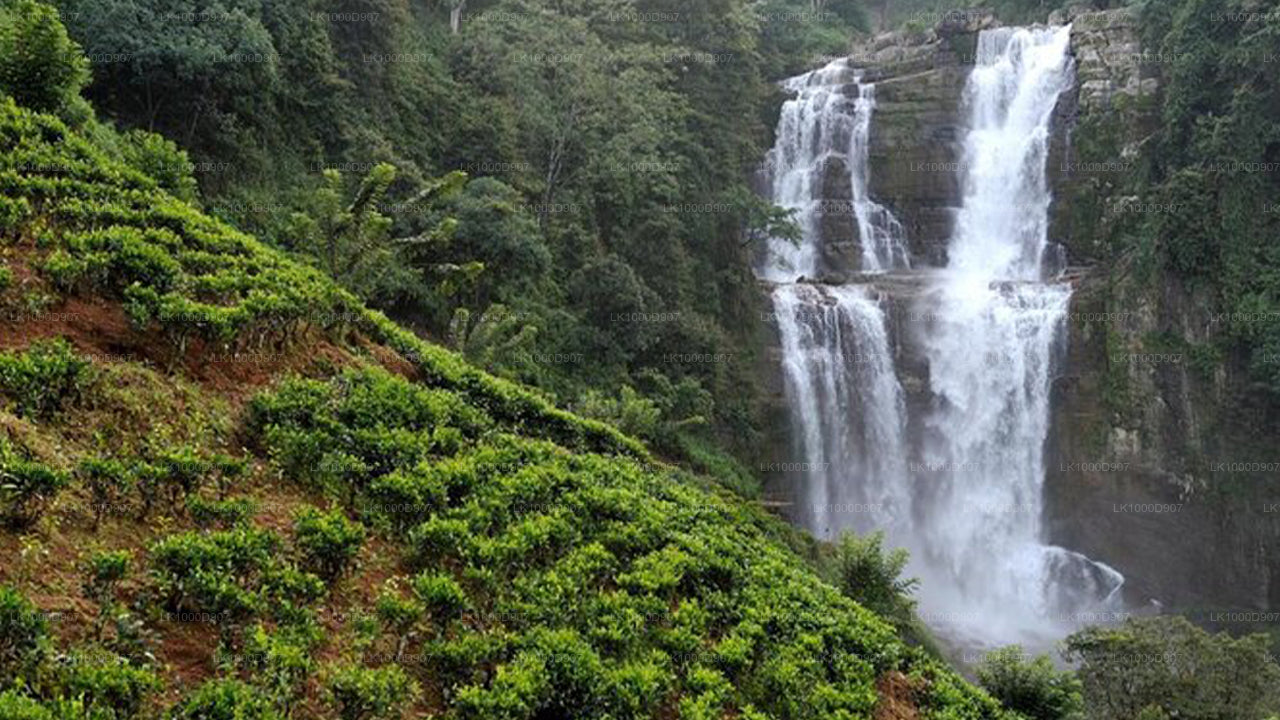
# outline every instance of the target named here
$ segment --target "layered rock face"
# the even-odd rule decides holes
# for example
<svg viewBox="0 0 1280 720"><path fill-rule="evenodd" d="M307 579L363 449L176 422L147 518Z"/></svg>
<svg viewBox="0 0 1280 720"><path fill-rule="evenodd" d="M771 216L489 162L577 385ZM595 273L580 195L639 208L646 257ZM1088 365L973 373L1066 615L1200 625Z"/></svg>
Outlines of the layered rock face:
<svg viewBox="0 0 1280 720"><path fill-rule="evenodd" d="M1207 624L1256 631L1264 629L1250 615L1229 613L1280 607L1280 446L1275 437L1280 421L1276 408L1251 383L1242 357L1216 357L1211 349L1225 327L1211 297L1182 285L1177 279L1128 255L1114 253L1145 212L1128 188L1144 143L1158 128L1159 59L1143 53L1134 16L1122 10L1072 17L1078 78L1076 97L1064 111L1052 230L1075 264L1086 264L1072 301L1068 358L1056 387L1047 487L1052 540L1105 559L1126 575L1128 598L1137 606L1149 604L1186 613Z"/></svg>
<svg viewBox="0 0 1280 720"><path fill-rule="evenodd" d="M852 64L866 69L866 77L877 84L877 106L869 146L870 193L891 208L903 222L916 265L942 266L946 261L946 246L951 230L954 210L960 203L959 170L962 134L962 92L974 55L978 31L995 25L995 19L988 13L957 13L953 20L921 34L887 33L853 49Z"/></svg>

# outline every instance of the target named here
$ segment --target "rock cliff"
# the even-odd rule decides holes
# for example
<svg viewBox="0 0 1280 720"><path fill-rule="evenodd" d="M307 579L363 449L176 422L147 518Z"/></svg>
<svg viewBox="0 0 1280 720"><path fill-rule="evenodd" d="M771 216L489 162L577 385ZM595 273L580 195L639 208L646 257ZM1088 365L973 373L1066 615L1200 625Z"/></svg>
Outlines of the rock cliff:
<svg viewBox="0 0 1280 720"><path fill-rule="evenodd" d="M1138 607L1148 604L1187 613L1209 625L1230 626L1228 611L1263 609L1280 605L1280 504L1280 449L1275 438L1280 416L1261 390L1251 385L1243 359L1216 350L1226 326L1210 295L1184 285L1138 253L1118 251L1120 238L1136 228L1146 213L1161 211L1140 203L1130 189L1143 170L1144 145L1158 126L1161 59L1142 50L1136 18L1122 10L1072 16L1078 87L1062 113L1063 129L1055 178L1054 237L1066 246L1071 262L1086 265L1073 298L1066 363L1056 386L1046 483L1051 539L1111 563L1126 575L1128 597ZM1262 630L1252 621L1242 628Z"/></svg>
<svg viewBox="0 0 1280 720"><path fill-rule="evenodd" d="M1280 413L1249 384L1241 358L1215 356L1213 340L1224 330L1211 299L1185 287L1139 258L1115 253L1113 240L1138 224L1143 211L1129 191L1143 166L1144 143L1158 127L1161 59L1143 52L1136 15L1124 10L1069 10L1050 20L1071 23L1077 82L1056 108L1049 172L1056 196L1051 212L1051 239L1062 246L1076 286L1069 322L1066 356L1054 390L1046 484L1048 540L1112 564L1127 577L1126 595L1136 609L1152 605L1189 613L1210 624L1223 624L1215 611L1280 607L1280 446L1275 439ZM998 23L984 12L963 12L927 32L883 34L854 48L850 62L878 87L870 144L871 195L904 222L916 268L943 264L959 189L962 93L979 31ZM928 376L914 339L930 319L917 301L919 285L910 279L885 277L874 284L885 295L900 377L911 404L926 401ZM775 438L788 436L777 363L763 369L775 394ZM775 475L767 481L774 495L784 495L795 474ZM768 450L776 460L791 459L782 440Z"/></svg>

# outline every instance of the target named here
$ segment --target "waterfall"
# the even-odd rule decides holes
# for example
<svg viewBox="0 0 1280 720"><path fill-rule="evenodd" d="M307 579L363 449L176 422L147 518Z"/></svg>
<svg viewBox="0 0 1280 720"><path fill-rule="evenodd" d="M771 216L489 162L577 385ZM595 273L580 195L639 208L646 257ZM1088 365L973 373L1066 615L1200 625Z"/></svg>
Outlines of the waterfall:
<svg viewBox="0 0 1280 720"><path fill-rule="evenodd" d="M1043 282L1050 194L1045 178L1051 116L1059 96L1072 83L1068 28L988 30L979 35L977 64L966 83L964 101L970 117L963 158L963 200L949 249L949 262L930 295L934 320L925 343L935 407L927 420L921 460L931 472L930 485L915 496L921 510L927 580L922 609L954 635L979 644L1038 643L1070 630L1083 610L1097 609L1123 582L1114 570L1064 549L1043 544L1044 445L1048 431L1050 385L1064 334L1070 289L1065 283Z"/></svg>
<svg viewBox="0 0 1280 720"><path fill-rule="evenodd" d="M803 241L797 245L781 239L770 239L760 277L773 282L789 282L801 277L813 278L825 269L823 261L823 220L852 214L862 249L860 270L869 273L910 266L902 226L890 211L870 199L867 178L867 148L874 105L874 85L864 82L842 57L819 69L785 80L782 88L793 95L781 108L775 143L766 160L772 202L795 213L793 217L802 231ZM825 187L831 173L849 184L848 197L839 195L843 187ZM856 87L857 95L850 97L851 89Z"/></svg>
<svg viewBox="0 0 1280 720"><path fill-rule="evenodd" d="M794 211L804 237L800 245L771 240L758 274L771 284L796 449L804 469L797 519L820 537L831 538L846 530L886 529L891 543L912 551L911 573L921 578L921 616L953 642L968 648L1017 643L1042 648L1079 625L1082 614L1108 608L1124 579L1110 567L1043 541L1044 444L1048 433L1050 385L1064 343L1070 287L1051 278L1058 269L1047 239L1050 194L1045 172L1052 114L1059 97L1074 82L1068 28L983 30L978 39L976 63L963 91L968 130L963 143L962 198L944 268L910 272L903 225L869 195L868 152L876 90L843 60L785 82L793 96L783 107L769 161L772 201ZM877 284L887 270L922 284L925 324L917 341L929 371L923 414L911 423ZM832 162L848 172L847 198L861 245L859 284L819 285L796 281L823 275L831 259L824 215L833 203Z"/></svg>
<svg viewBox="0 0 1280 720"><path fill-rule="evenodd" d="M910 505L906 482L906 453L903 392L895 374L884 317L877 300L860 287L797 284L778 287L773 297L782 345L785 380L806 473L807 497L797 516L819 536L833 537L849 525L863 532L903 520Z"/></svg>
<svg viewBox="0 0 1280 720"><path fill-rule="evenodd" d="M870 274L910 266L902 226L889 210L870 199L867 149L874 106L874 88L842 59L784 82L783 87L795 96L782 107L774 146L768 156L773 203L794 211L803 236L800 245L772 239L759 272L761 279L780 284L771 294L783 349L785 385L804 473L805 500L796 517L819 535L833 537L848 526L866 530L903 521L910 504L906 479L905 415L903 393L897 378L879 295L862 286L809 284L794 281L818 276L827 269L823 220L840 213L855 226L861 246L859 270ZM824 186L835 175L835 187Z"/></svg>
<svg viewBox="0 0 1280 720"><path fill-rule="evenodd" d="M901 224L889 210L872 200L869 194L869 149L871 121L875 106L875 84L862 82L859 86L859 96L855 106L855 123L848 153L851 176L852 204L862 246L862 268L864 272L876 272L897 268L910 268L906 247L905 233Z"/></svg>

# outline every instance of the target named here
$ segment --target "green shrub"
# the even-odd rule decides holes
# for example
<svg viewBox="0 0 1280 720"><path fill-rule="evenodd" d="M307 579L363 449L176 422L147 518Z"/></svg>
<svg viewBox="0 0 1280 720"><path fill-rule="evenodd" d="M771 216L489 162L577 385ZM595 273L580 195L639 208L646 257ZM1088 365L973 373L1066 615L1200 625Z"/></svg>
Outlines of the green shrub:
<svg viewBox="0 0 1280 720"><path fill-rule="evenodd" d="M305 566L314 571L323 578L331 581L343 575L357 556L365 538L364 526L349 520L338 508L324 514L311 506L296 513L294 525L294 539Z"/></svg>
<svg viewBox="0 0 1280 720"><path fill-rule="evenodd" d="M241 527L231 530L205 534L187 533L172 535L153 545L151 551L152 574L155 579L159 596L170 610L209 613L219 618L221 630L229 636L260 611L265 604L264 584L273 565L277 563L278 537L267 531Z"/></svg>
<svg viewBox="0 0 1280 720"><path fill-rule="evenodd" d="M98 552L92 555L87 565L84 595L104 608L114 603L116 589L127 575L132 555L127 549L118 551Z"/></svg>
<svg viewBox="0 0 1280 720"><path fill-rule="evenodd" d="M151 465L159 472L158 480L163 488L167 488L171 504L175 508L182 507L185 500L191 497L203 484L210 469L210 464L191 446L184 446L176 449L164 451L151 461Z"/></svg>
<svg viewBox="0 0 1280 720"><path fill-rule="evenodd" d="M0 585L0 684L12 684L29 676L44 660L50 648L47 619L27 598L12 587Z"/></svg>
<svg viewBox="0 0 1280 720"><path fill-rule="evenodd" d="M376 669L350 665L345 665L330 669L324 683L327 699L342 720L387 720L401 717L404 707L416 697L418 691L417 686L398 665L389 665Z"/></svg>
<svg viewBox="0 0 1280 720"><path fill-rule="evenodd" d="M104 458L90 458L82 461L78 469L78 473L90 492L92 509L94 516L94 530L99 527L104 516L122 506L134 479L134 475L130 471L130 467L120 460Z"/></svg>
<svg viewBox="0 0 1280 720"><path fill-rule="evenodd" d="M1089 627L1066 638L1064 658L1076 666L1089 712L1100 717L1135 717L1144 712L1151 717L1161 717L1157 710L1176 718L1205 718L1211 720L1266 717L1280 709L1280 667L1270 654L1268 637L1260 633L1235 638L1226 633L1209 634L1178 615L1131 619L1116 627Z"/></svg>
<svg viewBox="0 0 1280 720"><path fill-rule="evenodd" d="M535 717L583 717L595 714L595 709L605 705L605 675L601 661L589 645L571 630L539 631L527 639L528 646L500 670L487 688L474 685L459 689L457 701L460 717L469 719L521 717L526 713Z"/></svg>
<svg viewBox="0 0 1280 720"><path fill-rule="evenodd" d="M328 588L323 580L314 574L284 564L276 563L264 572L262 583L264 595L274 602L282 604L309 604L322 598Z"/></svg>
<svg viewBox="0 0 1280 720"><path fill-rule="evenodd" d="M241 681L233 679L218 679L205 682L187 699L178 703L171 711L172 720L284 720L285 716L278 711L269 696L256 688Z"/></svg>
<svg viewBox="0 0 1280 720"><path fill-rule="evenodd" d="M12 690L0 691L0 718L7 720L58 720L51 711L36 700Z"/></svg>
<svg viewBox="0 0 1280 720"><path fill-rule="evenodd" d="M364 498L364 516L371 522L389 526L396 534L404 534L423 521L431 510L441 507L445 500L445 488L430 466L425 463L411 470L399 470L379 477L370 484Z"/></svg>
<svg viewBox="0 0 1280 720"><path fill-rule="evenodd" d="M395 639L394 659L398 662L407 646L417 635L416 627L427 611L423 604L415 598L403 598L397 588L393 586L383 591L379 596L375 605L375 612L384 634Z"/></svg>
<svg viewBox="0 0 1280 720"><path fill-rule="evenodd" d="M1005 707L1018 713L1029 720L1083 720L1083 703L1080 681L1071 671L1058 671L1047 656L1027 657L1020 646L1009 646L988 653L977 668L977 678L980 684Z"/></svg>
<svg viewBox="0 0 1280 720"><path fill-rule="evenodd" d="M414 560L420 566L435 564L446 558L468 557L472 552L473 544L472 530L463 519L433 516L410 532L409 542Z"/></svg>
<svg viewBox="0 0 1280 720"><path fill-rule="evenodd" d="M21 105L43 112L59 111L79 96L80 88L89 81L89 68L79 46L68 37L55 7L31 0L17 0L0 7L0 90L10 95Z"/></svg>
<svg viewBox="0 0 1280 720"><path fill-rule="evenodd" d="M83 281L86 281L89 271L89 266L85 261L77 259L63 249L57 249L47 255L44 259L37 262L36 266L44 276L48 278L57 289L64 292L69 292L77 289Z"/></svg>
<svg viewBox="0 0 1280 720"><path fill-rule="evenodd" d="M899 578L909 559L906 550L899 548L886 554L882 548L884 536L881 531L860 538L851 533L844 534L837 545L834 560L837 583L842 592L864 606L904 627L911 623L914 602L909 596L919 582L915 579Z"/></svg>
<svg viewBox="0 0 1280 720"><path fill-rule="evenodd" d="M0 460L0 504L9 523L15 527L26 528L39 519L49 501L70 483L67 474L50 468L40 463L21 459Z"/></svg>
<svg viewBox="0 0 1280 720"><path fill-rule="evenodd" d="M142 506L142 515L144 519L148 517L160 496L163 487L164 473L160 468L144 461L136 461L129 467L129 475L132 484L137 490Z"/></svg>
<svg viewBox="0 0 1280 720"><path fill-rule="evenodd" d="M220 500L225 499L233 483L246 475L249 469L249 464L247 460L233 457L216 452L210 459L215 475L215 482Z"/></svg>
<svg viewBox="0 0 1280 720"><path fill-rule="evenodd" d="M215 528L226 529L244 522L256 513L256 503L250 498L238 498L226 500L211 500L198 496L192 496L187 499L187 509L193 521L201 528Z"/></svg>
<svg viewBox="0 0 1280 720"><path fill-rule="evenodd" d="M452 576L442 573L425 572L413 578L412 589L415 597L422 604L438 631L442 632L449 622L461 615L468 606L468 599L463 589Z"/></svg>
<svg viewBox="0 0 1280 720"><path fill-rule="evenodd" d="M156 180L159 185L176 197L189 202L195 202L198 194L197 183L193 177L194 167L187 154L173 142L158 134L139 129L133 129L121 134L122 142L120 148L124 161L132 167Z"/></svg>
<svg viewBox="0 0 1280 720"><path fill-rule="evenodd" d="M145 701L159 691L162 685L160 680L152 670L131 665L122 659L104 655L77 656L71 664L66 682L67 689L72 696L78 698L90 713L99 712L120 720L128 720L137 716L141 710Z"/></svg>
<svg viewBox="0 0 1280 720"><path fill-rule="evenodd" d="M243 669L251 675L258 686L264 688L282 714L287 715L290 704L296 700L304 684L315 668L312 652L320 639L319 635L286 629L269 632L259 624L252 632L248 633L241 656Z"/></svg>
<svg viewBox="0 0 1280 720"><path fill-rule="evenodd" d="M0 197L0 238L17 238L22 227L30 215L30 206L25 198L14 198ZM7 289L12 280L11 276L9 281L5 283L5 289Z"/></svg>
<svg viewBox="0 0 1280 720"><path fill-rule="evenodd" d="M78 355L64 339L50 341L36 341L23 353L0 353L0 390L14 400L17 415L48 420L67 404L78 400L92 378L91 363Z"/></svg>
<svg viewBox="0 0 1280 720"><path fill-rule="evenodd" d="M99 609L94 625L95 638L100 640L108 619L115 618L119 623L128 621L127 613L117 613L118 602L116 592L119 585L127 575L132 556L128 550L100 552L93 554L88 563L83 591L85 596L96 603Z"/></svg>

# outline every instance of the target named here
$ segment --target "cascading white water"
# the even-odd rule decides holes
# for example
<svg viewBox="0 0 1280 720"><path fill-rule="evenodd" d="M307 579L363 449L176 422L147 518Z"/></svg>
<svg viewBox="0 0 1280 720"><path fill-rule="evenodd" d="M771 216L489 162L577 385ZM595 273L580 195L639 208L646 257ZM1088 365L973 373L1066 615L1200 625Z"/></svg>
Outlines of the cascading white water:
<svg viewBox="0 0 1280 720"><path fill-rule="evenodd" d="M780 113L775 144L768 156L771 197L775 204L792 211L805 239L797 245L781 239L769 239L766 259L760 269L761 278L774 282L791 282L800 277L814 278L820 270L821 221L824 213L853 213L862 247L862 272L877 272L909 265L902 227L889 211L869 198L867 175L867 147L871 118L874 108L874 85L860 83L860 75L851 68L846 59L838 59L819 69L786 80L782 87L795 96L784 103ZM828 161L842 160L849 173L851 198L833 198L825 196L822 185ZM847 95L850 87L857 87L857 97Z"/></svg>
<svg viewBox="0 0 1280 720"><path fill-rule="evenodd" d="M926 552L919 564L926 575L922 605L926 615L964 644L1044 643L1074 627L1081 611L1099 608L1124 580L1113 569L1042 542L1042 485L1054 356L1064 332L1070 291L1066 284L1042 283L1050 195L1045 179L1051 115L1060 95L1072 82L1068 27L1043 29L998 29L980 33L977 60L964 91L971 124L964 145L963 201L949 250L949 262L931 296L935 321L925 344L936 408L928 419L922 459L932 481L915 495L923 518L915 544Z"/></svg>
<svg viewBox="0 0 1280 720"><path fill-rule="evenodd" d="M798 519L819 536L831 538L846 530L887 529L891 543L912 550L911 573L921 578L921 615L952 641L970 649L1017 642L1041 649L1078 625L1081 612L1105 609L1124 579L1108 567L1042 541L1044 446L1048 430L1050 383L1063 336L1071 288L1047 279L1047 213L1051 198L1045 176L1051 116L1060 94L1070 86L1069 28L991 30L979 34L977 63L964 89L970 127L964 143L963 201L950 244L948 267L918 277L927 283L925 317L933 318L922 338L932 400L917 446L908 441L906 407L878 294L868 286L781 284L773 294L795 436L807 470ZM875 103L874 85L858 83L855 100L847 94L860 75L839 61L785 83L796 96L784 106L771 159L773 202L795 210L805 240L798 246L774 240L759 274L768 282L787 283L822 273L822 178L832 157L841 157L850 174L849 193L861 243L863 272L909 268L901 223L869 196L867 149Z"/></svg>
<svg viewBox="0 0 1280 720"><path fill-rule="evenodd" d="M883 311L862 287L797 284L778 287L773 296L780 331L786 386L806 467L807 499L797 515L815 534L831 538L850 526L862 531L893 525L904 520L911 504L906 475L905 415L903 393L895 373Z"/></svg>
<svg viewBox="0 0 1280 720"><path fill-rule="evenodd" d="M862 268L864 272L876 272L898 268L909 268L910 264L906 248L905 233L901 224L889 210L871 199L869 192L869 150L871 121L875 106L875 84L862 82L859 86L859 96L856 104L855 123L848 153L851 176L852 203L862 245Z"/></svg>
<svg viewBox="0 0 1280 720"><path fill-rule="evenodd" d="M796 96L783 105L773 148L770 152L772 202L793 211L803 234L800 245L773 239L759 273L762 279L781 284L772 295L783 348L786 389L793 412L795 433L804 464L806 497L798 517L817 534L829 537L850 526L865 530L903 519L910 504L906 474L905 411L902 390L896 376L880 299L863 287L793 283L800 277L814 278L822 272L822 213L852 212L862 249L860 270L872 273L909 266L904 233L893 214L870 198L867 174L871 116L874 110L874 89L842 59L783 83ZM848 197L829 197L821 184L835 161L848 171Z"/></svg>

